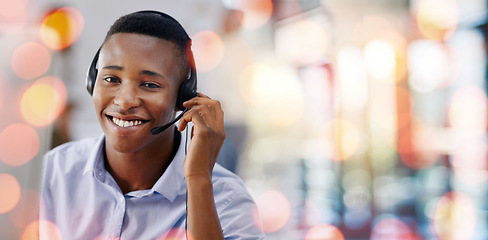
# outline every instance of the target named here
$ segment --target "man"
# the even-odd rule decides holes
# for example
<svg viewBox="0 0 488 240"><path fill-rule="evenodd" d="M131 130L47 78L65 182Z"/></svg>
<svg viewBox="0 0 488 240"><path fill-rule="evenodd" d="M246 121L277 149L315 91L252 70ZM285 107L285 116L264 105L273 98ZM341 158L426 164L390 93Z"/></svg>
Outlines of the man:
<svg viewBox="0 0 488 240"><path fill-rule="evenodd" d="M189 94L196 91L196 79L190 46L191 40L178 22L166 14L153 11L143 11L126 15L118 19L110 29L91 66L87 82L104 136L65 144L45 154L44 170L41 191L42 199L40 219L53 222L60 230L64 239L185 239L263 239L263 234L256 224L255 205L240 179L215 163L225 136L222 110L218 102L201 93L194 97L181 96L186 88L190 88ZM185 110L177 127L156 128L172 122L178 110ZM185 130L192 122L191 141L186 149L188 139L179 132ZM49 239L49 230L40 228L40 239Z"/></svg>

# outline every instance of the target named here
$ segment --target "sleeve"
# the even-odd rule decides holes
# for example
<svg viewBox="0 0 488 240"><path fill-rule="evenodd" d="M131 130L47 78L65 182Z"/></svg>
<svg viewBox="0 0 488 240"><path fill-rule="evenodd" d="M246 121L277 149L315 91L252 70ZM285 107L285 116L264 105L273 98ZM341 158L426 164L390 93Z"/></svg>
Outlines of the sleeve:
<svg viewBox="0 0 488 240"><path fill-rule="evenodd" d="M52 152L49 152L44 155L43 160L43 166L41 179L40 186L40 190L39 213L39 220L44 220L53 221L53 208L51 190L50 185L53 168L52 170Z"/></svg>
<svg viewBox="0 0 488 240"><path fill-rule="evenodd" d="M255 204L251 196L247 193L237 193L230 197L224 204L219 212L219 216L225 239L230 240L238 239L241 240L257 240L264 239L265 236L261 227L261 221Z"/></svg>

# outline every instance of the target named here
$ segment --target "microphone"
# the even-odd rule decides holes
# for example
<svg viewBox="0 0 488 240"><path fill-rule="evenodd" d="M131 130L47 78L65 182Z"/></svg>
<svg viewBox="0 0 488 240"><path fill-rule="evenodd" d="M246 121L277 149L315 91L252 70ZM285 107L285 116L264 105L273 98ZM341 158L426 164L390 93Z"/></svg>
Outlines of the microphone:
<svg viewBox="0 0 488 240"><path fill-rule="evenodd" d="M154 135L158 134L164 131L171 126L181 118L189 109L185 109L182 113L173 120L170 122L164 125L156 127L151 129L151 134Z"/></svg>

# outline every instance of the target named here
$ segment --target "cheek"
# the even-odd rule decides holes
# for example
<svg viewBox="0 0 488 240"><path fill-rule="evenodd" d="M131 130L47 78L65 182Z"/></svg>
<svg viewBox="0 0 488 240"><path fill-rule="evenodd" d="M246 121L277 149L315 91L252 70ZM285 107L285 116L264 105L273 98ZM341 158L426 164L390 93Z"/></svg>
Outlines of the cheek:
<svg viewBox="0 0 488 240"><path fill-rule="evenodd" d="M92 98L94 106L97 112L98 113L107 106L108 102L109 102L108 97L100 93L102 92L97 91L97 87L96 89L95 87Z"/></svg>
<svg viewBox="0 0 488 240"><path fill-rule="evenodd" d="M163 96L156 96L150 99L146 99L146 103L152 103L148 107L150 112L152 113L154 117L158 117L163 119L165 121L172 118L174 115L174 110L175 100L173 100L171 96L167 95Z"/></svg>

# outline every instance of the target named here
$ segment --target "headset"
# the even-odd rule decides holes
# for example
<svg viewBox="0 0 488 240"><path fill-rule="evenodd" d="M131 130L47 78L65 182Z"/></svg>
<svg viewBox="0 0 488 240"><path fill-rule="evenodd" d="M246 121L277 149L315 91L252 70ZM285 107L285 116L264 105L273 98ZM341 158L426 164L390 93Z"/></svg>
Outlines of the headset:
<svg viewBox="0 0 488 240"><path fill-rule="evenodd" d="M191 38L189 41L189 45L186 50L187 57L189 66L189 70L187 78L180 86L178 92L176 104L176 108L183 112L172 121L164 125L151 129L152 136L158 134L162 132L171 126L183 116L189 109L186 109L183 105L184 102L190 100L198 95L197 88L197 82L196 67L192 51L191 50ZM87 74L86 83L86 87L91 96L92 95L97 77L98 73L97 65L101 49L101 46L96 53L89 67ZM163 18L177 23L177 25L181 26L177 20L170 16L161 12L149 10L141 11L135 13L149 14L153 14L161 16Z"/></svg>

